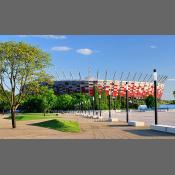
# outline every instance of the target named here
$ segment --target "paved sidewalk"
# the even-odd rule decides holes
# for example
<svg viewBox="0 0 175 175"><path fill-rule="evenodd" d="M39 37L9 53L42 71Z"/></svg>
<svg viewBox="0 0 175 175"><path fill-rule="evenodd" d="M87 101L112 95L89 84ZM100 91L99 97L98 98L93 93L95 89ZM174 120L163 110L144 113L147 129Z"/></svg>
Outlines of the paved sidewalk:
<svg viewBox="0 0 175 175"><path fill-rule="evenodd" d="M141 127L137 128L135 127L127 126L125 122L97 122L93 119L86 119L78 116L74 116L66 114L62 115L62 117L66 120L74 120L79 122L80 123L81 131L80 133L67 133L54 130L35 126L30 125L30 124L39 122L44 120L22 121L17 121L17 128L12 130L11 125L11 120L3 119L2 115L1 117L0 115L0 139L175 139L175 135L168 134L150 130L148 127Z"/></svg>
<svg viewBox="0 0 175 175"><path fill-rule="evenodd" d="M155 117L154 111L146 112L140 112L136 111L138 112L129 112L129 120L142 121L144 121L147 125L154 124L155 119L154 115ZM158 123L164 125L170 125L175 126L175 112L173 111L170 111L166 112L158 112ZM116 112L113 110L111 110L111 115L113 118L117 118L122 121L126 121L126 112ZM107 111L102 111L102 115L104 118L108 118L109 114L109 112Z"/></svg>

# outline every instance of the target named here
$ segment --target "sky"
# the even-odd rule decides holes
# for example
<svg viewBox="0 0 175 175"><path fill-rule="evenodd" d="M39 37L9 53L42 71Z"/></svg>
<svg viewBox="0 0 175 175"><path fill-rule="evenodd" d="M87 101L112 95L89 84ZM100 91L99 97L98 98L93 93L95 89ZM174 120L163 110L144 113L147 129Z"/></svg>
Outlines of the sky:
<svg viewBox="0 0 175 175"><path fill-rule="evenodd" d="M85 77L89 75L96 76L97 69L99 72L99 78L104 79L104 75L106 70L108 71L108 79L111 79L115 71L118 79L123 71L124 73L125 78L130 71L131 75L135 73L151 74L155 67L160 75L167 75L168 79L165 84L165 90L164 94L163 99L174 99L172 92L175 88L174 83L175 85L175 35L0 35L0 42L11 41L23 41L29 43L42 49L50 54L52 61L53 66L47 71L57 77L64 78L63 73L64 72L67 78L70 78L70 72L72 72L73 77L78 78L78 72L81 72L81 76Z"/></svg>

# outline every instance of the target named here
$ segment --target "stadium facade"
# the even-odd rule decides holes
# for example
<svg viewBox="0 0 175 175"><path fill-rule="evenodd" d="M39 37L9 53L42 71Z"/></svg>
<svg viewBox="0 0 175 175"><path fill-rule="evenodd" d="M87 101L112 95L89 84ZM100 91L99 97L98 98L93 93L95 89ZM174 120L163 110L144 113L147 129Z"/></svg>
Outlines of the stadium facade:
<svg viewBox="0 0 175 175"><path fill-rule="evenodd" d="M106 95L110 95L108 94L112 92L112 96L117 97L115 96L120 96L122 97L126 95L126 81L114 80L97 80L91 77L89 77L82 80L65 80L55 81L54 86L54 90L56 94L60 94L71 93L80 92L90 94L88 95L93 96L94 92L94 87L98 87L97 88L101 93L104 89L106 91ZM128 83L128 93L129 97L135 98L138 99L142 99L150 95L154 95L154 85L153 81L127 81ZM158 82L157 87L157 97L160 99L162 97L164 89L164 83L162 82Z"/></svg>

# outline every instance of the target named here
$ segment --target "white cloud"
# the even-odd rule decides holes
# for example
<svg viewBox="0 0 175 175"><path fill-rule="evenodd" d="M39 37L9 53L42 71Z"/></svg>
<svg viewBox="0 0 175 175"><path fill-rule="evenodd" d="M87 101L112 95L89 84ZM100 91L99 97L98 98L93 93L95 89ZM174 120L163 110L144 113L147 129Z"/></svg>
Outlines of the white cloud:
<svg viewBox="0 0 175 175"><path fill-rule="evenodd" d="M17 35L20 37L27 37L29 35Z"/></svg>
<svg viewBox="0 0 175 175"><path fill-rule="evenodd" d="M152 49L156 49L158 47L155 45L150 45L149 47Z"/></svg>
<svg viewBox="0 0 175 175"><path fill-rule="evenodd" d="M17 35L20 37L35 37L49 39L66 39L66 36L64 35Z"/></svg>
<svg viewBox="0 0 175 175"><path fill-rule="evenodd" d="M90 55L94 53L91 49L85 48L81 49L79 49L78 48L77 53L84 55Z"/></svg>
<svg viewBox="0 0 175 175"><path fill-rule="evenodd" d="M51 50L53 51L57 51L66 52L72 50L72 48L65 46L54 46L56 47L52 47Z"/></svg>
<svg viewBox="0 0 175 175"><path fill-rule="evenodd" d="M38 36L42 38L55 39L66 39L66 36L64 35L40 35Z"/></svg>

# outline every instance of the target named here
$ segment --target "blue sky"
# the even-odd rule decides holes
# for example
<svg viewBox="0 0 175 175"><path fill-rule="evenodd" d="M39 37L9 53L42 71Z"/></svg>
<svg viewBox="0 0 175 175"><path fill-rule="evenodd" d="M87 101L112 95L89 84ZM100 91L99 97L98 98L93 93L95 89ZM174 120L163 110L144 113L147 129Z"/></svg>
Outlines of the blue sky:
<svg viewBox="0 0 175 175"><path fill-rule="evenodd" d="M103 79L105 70L109 71L108 78L111 79L113 74L116 70L118 77L122 71L128 73L128 72L135 73L135 72L142 73L152 73L153 68L156 68L160 74L168 75L169 79L175 79L175 36L173 35L65 35L22 35L0 35L0 41L24 41L32 44L39 47L51 55L53 67L48 71L54 75L56 70L62 79L62 75L63 70L68 78L70 70L75 78L76 76L77 78L79 70L83 76L87 76L89 69L93 76L98 69L99 71L99 76ZM166 82L166 86L164 98L169 99L173 99L172 92L175 87L174 85L175 81L170 80Z"/></svg>

